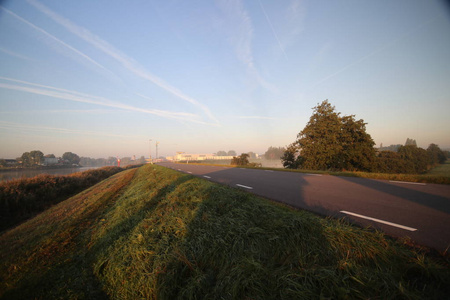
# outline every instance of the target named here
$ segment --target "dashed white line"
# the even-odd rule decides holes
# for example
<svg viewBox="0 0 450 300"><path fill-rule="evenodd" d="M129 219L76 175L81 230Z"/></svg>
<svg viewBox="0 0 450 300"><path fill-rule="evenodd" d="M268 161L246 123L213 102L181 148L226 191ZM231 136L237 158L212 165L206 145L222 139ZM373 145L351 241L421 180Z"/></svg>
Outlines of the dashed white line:
<svg viewBox="0 0 450 300"><path fill-rule="evenodd" d="M248 189L254 189L251 187L239 184L236 184L236 186L242 187Z"/></svg>
<svg viewBox="0 0 450 300"><path fill-rule="evenodd" d="M192 174L192 172L188 171L187 172L187 173Z"/></svg>
<svg viewBox="0 0 450 300"><path fill-rule="evenodd" d="M416 231L417 229L394 223L378 219L369 217L362 215L346 211L339 211L342 213L352 215L361 218L374 221L380 223L396 227L410 231Z"/></svg>
<svg viewBox="0 0 450 300"><path fill-rule="evenodd" d="M424 183L408 182L400 181L395 181L391 180L388 182L397 183L406 184L421 185L427 185Z"/></svg>
<svg viewBox="0 0 450 300"><path fill-rule="evenodd" d="M205 178L210 179L212 177L208 176L204 175L206 176L202 176Z"/></svg>

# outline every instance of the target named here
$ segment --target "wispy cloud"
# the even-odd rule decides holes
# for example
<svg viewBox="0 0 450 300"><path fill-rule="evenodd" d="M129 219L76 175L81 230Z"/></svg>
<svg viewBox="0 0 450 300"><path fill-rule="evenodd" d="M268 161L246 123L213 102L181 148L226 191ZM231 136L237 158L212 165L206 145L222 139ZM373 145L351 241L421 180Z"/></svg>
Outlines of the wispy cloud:
<svg viewBox="0 0 450 300"><path fill-rule="evenodd" d="M54 12L39 2L34 0L27 1L54 21L62 26L67 30L81 38L93 46L116 60L125 68L134 74L153 83L163 89L181 99L190 103L199 108L212 120L218 123L218 121L211 112L208 107L193 98L186 95L181 91L149 72L137 62L123 53L107 42L85 28L78 25Z"/></svg>
<svg viewBox="0 0 450 300"><path fill-rule="evenodd" d="M274 28L272 23L269 18L263 5L261 1L262 0L258 0L261 8L271 29L274 36L277 41L278 45L279 45L280 49L284 55L285 59L288 60L288 57L285 51L283 46L282 45Z"/></svg>
<svg viewBox="0 0 450 300"><path fill-rule="evenodd" d="M276 120L277 118L262 116L237 116L234 118L243 119L254 119L271 120Z"/></svg>
<svg viewBox="0 0 450 300"><path fill-rule="evenodd" d="M31 114L35 115L38 114L93 114L97 115L104 114L116 113L120 112L123 113L123 111L122 110L114 109L54 109L50 110L41 110L23 111L25 110L17 111L0 111L0 114L5 115Z"/></svg>
<svg viewBox="0 0 450 300"><path fill-rule="evenodd" d="M231 44L238 60L242 62L246 68L249 75L261 86L272 91L276 89L273 86L264 80L255 66L252 47L253 34L254 30L251 19L243 4L240 0L233 0L229 1L219 0L216 3L223 13L225 21L225 25L224 27L227 32Z"/></svg>
<svg viewBox="0 0 450 300"><path fill-rule="evenodd" d="M25 60L32 61L34 61L35 60L27 56L11 51L2 47L0 47L0 51L8 55Z"/></svg>
<svg viewBox="0 0 450 300"><path fill-rule="evenodd" d="M84 53L54 36L48 32L18 15L2 6L0 8L10 15L31 27L35 30L49 38L58 44L63 46L63 48L71 50L69 52L65 52L66 55L72 58L74 53L81 57L85 60L99 68L105 72L109 75L117 79L117 77L113 72L102 65Z"/></svg>
<svg viewBox="0 0 450 300"><path fill-rule="evenodd" d="M35 94L76 102L92 104L130 111L145 113L155 115L166 118L192 122L196 123L205 124L205 123L199 120L197 115L184 112L173 112L162 110L148 109L140 108L117 102L111 100L103 97L95 96L78 92L34 83L4 77L0 77L0 79L12 82L20 83L21 85L4 83L0 83L0 88L2 88ZM23 86L24 84L28 86Z"/></svg>
<svg viewBox="0 0 450 300"><path fill-rule="evenodd" d="M66 128L54 127L43 126L32 124L34 125L4 121L0 121L0 128L5 129L11 130L11 129L31 131L43 132L52 132L68 134L73 134L90 135L108 137L132 138L136 138L136 136L124 135L113 134L109 132L103 132L84 130L70 129Z"/></svg>

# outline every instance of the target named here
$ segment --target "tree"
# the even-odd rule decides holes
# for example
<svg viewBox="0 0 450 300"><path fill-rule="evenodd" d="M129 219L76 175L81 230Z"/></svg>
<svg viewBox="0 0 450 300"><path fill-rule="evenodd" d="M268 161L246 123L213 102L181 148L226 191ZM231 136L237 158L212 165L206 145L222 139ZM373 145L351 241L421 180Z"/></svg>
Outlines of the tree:
<svg viewBox="0 0 450 300"><path fill-rule="evenodd" d="M240 156L236 157L236 156L232 158L231 165L234 165L245 166L249 164L249 160L248 159L249 155L246 153L242 153Z"/></svg>
<svg viewBox="0 0 450 300"><path fill-rule="evenodd" d="M74 164L78 165L80 161L80 157L76 154L71 152L65 152L62 157L63 160L67 160L70 164Z"/></svg>
<svg viewBox="0 0 450 300"><path fill-rule="evenodd" d="M387 151L382 151L378 154L374 170L376 170L376 172L385 173L404 173L404 171L406 167L406 163L399 153L393 151L385 150Z"/></svg>
<svg viewBox="0 0 450 300"><path fill-rule="evenodd" d="M38 150L34 150L32 151L23 153L20 159L22 161L22 165L25 167L31 167L35 165L38 165L42 163L44 159L44 156L42 152Z"/></svg>
<svg viewBox="0 0 450 300"><path fill-rule="evenodd" d="M32 165L39 165L44 162L44 156L43 152L42 152L38 150L34 150L30 152L30 157Z"/></svg>
<svg viewBox="0 0 450 300"><path fill-rule="evenodd" d="M227 156L236 156L237 154L235 150L229 150L227 154Z"/></svg>
<svg viewBox="0 0 450 300"><path fill-rule="evenodd" d="M48 154L44 156L46 157L44 158L56 158L54 154Z"/></svg>
<svg viewBox="0 0 450 300"><path fill-rule="evenodd" d="M431 143L427 149L428 159L428 163L432 166L445 163L447 158L445 153L440 149L438 145Z"/></svg>
<svg viewBox="0 0 450 300"><path fill-rule="evenodd" d="M341 142L343 148L338 160L337 165L340 169L364 171L371 171L373 167L375 156L374 142L370 135L366 131L365 122L361 119L356 121L353 114L349 116L345 116L341 118L342 125L341 138Z"/></svg>
<svg viewBox="0 0 450 300"><path fill-rule="evenodd" d="M27 152L23 153L20 159L21 163L22 161L22 166L26 167L30 167L32 165L32 161L30 156L30 152Z"/></svg>
<svg viewBox="0 0 450 300"><path fill-rule="evenodd" d="M295 144L297 143L291 143L293 144L289 145L281 158L284 168L291 169L295 169L299 168L302 163L302 158L300 155L299 147Z"/></svg>
<svg viewBox="0 0 450 300"><path fill-rule="evenodd" d="M416 140L408 138L407 139L405 143L405 146L409 146L410 145L418 147L417 146Z"/></svg>
<svg viewBox="0 0 450 300"><path fill-rule="evenodd" d="M298 134L296 142L291 145L288 152L283 157L287 166L292 167L298 166L305 169L322 170L343 170L341 169L369 171L373 166L375 158L374 142L370 135L366 132L366 123L361 119L357 121L353 115L341 117L339 113L335 111L335 107L326 100L319 104L313 108L313 114L304 129Z"/></svg>
<svg viewBox="0 0 450 300"><path fill-rule="evenodd" d="M398 152L403 160L405 161L405 168L402 173L406 173L417 174L423 173L427 171L428 161L428 155L427 151L423 149L413 145L406 145L408 146L403 146L399 148Z"/></svg>
<svg viewBox="0 0 450 300"><path fill-rule="evenodd" d="M286 150L284 147L274 147L270 146L264 155L265 159L272 160L280 160Z"/></svg>
<svg viewBox="0 0 450 300"><path fill-rule="evenodd" d="M222 150L223 151L218 151L216 155L219 156L227 156L227 152Z"/></svg>

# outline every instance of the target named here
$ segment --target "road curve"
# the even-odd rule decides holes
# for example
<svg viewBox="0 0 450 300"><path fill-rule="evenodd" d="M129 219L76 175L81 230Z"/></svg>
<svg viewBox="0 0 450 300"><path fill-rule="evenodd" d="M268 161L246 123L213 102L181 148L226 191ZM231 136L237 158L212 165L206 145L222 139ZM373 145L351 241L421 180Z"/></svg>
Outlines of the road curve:
<svg viewBox="0 0 450 300"><path fill-rule="evenodd" d="M329 216L338 217L345 216L352 221L363 226L369 225L395 237L409 237L414 241L419 244L434 248L442 252L450 248L450 186L435 184L419 184L360 178L344 177L288 172L238 168L232 168L225 166L211 166L168 163L161 163L160 165L209 180L215 182L242 189L258 195L302 209Z"/></svg>

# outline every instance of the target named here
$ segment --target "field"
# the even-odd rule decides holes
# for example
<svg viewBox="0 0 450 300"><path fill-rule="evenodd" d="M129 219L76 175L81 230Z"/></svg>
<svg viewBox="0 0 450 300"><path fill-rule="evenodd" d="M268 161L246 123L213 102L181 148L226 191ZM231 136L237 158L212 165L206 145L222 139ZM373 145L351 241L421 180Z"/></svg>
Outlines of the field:
<svg viewBox="0 0 450 300"><path fill-rule="evenodd" d="M441 176L450 177L450 160L448 159L445 163L434 168L429 171L428 174L436 176Z"/></svg>
<svg viewBox="0 0 450 300"><path fill-rule="evenodd" d="M115 175L73 197L54 206L30 220L0 235L0 299L178 299L316 299L321 298L344 299L445 299L450 293L450 263L449 256L407 246L408 241L398 241L385 237L382 233L352 226L341 220L324 219L303 211L294 210L247 193L154 165L146 165L140 168L128 170Z"/></svg>

